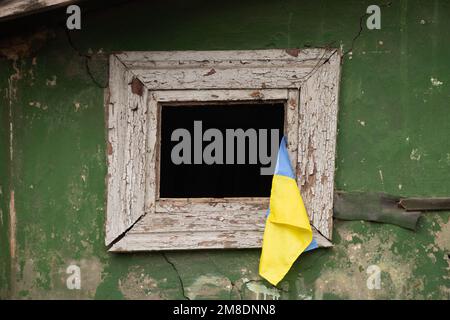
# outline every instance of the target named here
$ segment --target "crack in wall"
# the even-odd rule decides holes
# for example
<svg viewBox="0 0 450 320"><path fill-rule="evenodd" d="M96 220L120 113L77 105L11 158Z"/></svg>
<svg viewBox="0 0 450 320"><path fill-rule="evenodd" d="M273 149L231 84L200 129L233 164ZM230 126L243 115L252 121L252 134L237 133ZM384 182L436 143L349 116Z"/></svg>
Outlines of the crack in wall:
<svg viewBox="0 0 450 320"><path fill-rule="evenodd" d="M70 46L78 55L84 59L85 68L88 75L94 84L98 87L105 90L108 86L109 75L106 77L107 79L105 84L101 84L95 77L91 71L90 62L94 56L99 54L90 54L81 52L77 47L74 42L71 36L70 32L64 24L62 24L66 37ZM363 25L364 18L368 17L370 15L366 12L360 16L359 21L359 27L358 31L351 41L351 47L347 51L343 52L343 56L347 55L352 53L355 47L356 42L361 36L364 30ZM338 50L336 49L324 60L326 61L321 62L325 55L323 55L317 64L307 75L301 79L307 79L324 64L327 63ZM333 41L325 46L314 46L308 45L308 47L324 48L329 49L337 41ZM382 7L390 7L393 2L389 2L378 6ZM104 55L108 55L108 51L101 54ZM288 38L288 49L290 42ZM291 19L292 14L288 17ZM290 20L289 22L288 29L290 26ZM109 67L107 71L109 74Z"/></svg>
<svg viewBox="0 0 450 320"><path fill-rule="evenodd" d="M95 77L92 73L90 66L90 62L95 55L99 55L99 53L94 54L82 53L77 47L74 43L69 31L65 25L61 27L63 28L70 47L78 54L78 56L84 59L84 63L86 71L88 75L92 81L98 88L105 89L108 87L109 78L109 74L107 76L106 78L106 82L105 84L101 84ZM108 53L106 52L101 54L103 55L107 55ZM107 72L109 73L109 69L110 68L107 68Z"/></svg>
<svg viewBox="0 0 450 320"><path fill-rule="evenodd" d="M360 16L359 21L359 29L357 33L353 38L351 43L351 47L344 53L343 52L343 56L348 55L346 54L351 54L354 48L355 44L358 39L362 34L363 29L363 24L364 18L368 17L369 15L366 11L364 14ZM386 7L390 7L392 3L393 2L387 2L387 3L379 5L380 8Z"/></svg>
<svg viewBox="0 0 450 320"><path fill-rule="evenodd" d="M243 288L239 289L240 288L236 286L236 281L231 281L233 280L229 279L231 286L231 288L229 294L229 300L232 300L232 294L234 289L236 289L238 293L240 301L241 300L243 300L242 289Z"/></svg>
<svg viewBox="0 0 450 320"><path fill-rule="evenodd" d="M161 254L165 260L172 268L175 272L178 278L180 285L181 292L185 300L191 300L186 294L186 293L183 281L179 272L177 268L173 262L171 261L170 261L165 252L161 252Z"/></svg>

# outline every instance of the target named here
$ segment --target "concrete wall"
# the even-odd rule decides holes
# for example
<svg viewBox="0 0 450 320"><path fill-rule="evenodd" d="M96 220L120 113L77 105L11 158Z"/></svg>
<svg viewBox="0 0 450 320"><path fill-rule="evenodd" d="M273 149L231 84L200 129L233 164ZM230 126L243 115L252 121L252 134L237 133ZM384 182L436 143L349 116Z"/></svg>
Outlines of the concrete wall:
<svg viewBox="0 0 450 320"><path fill-rule="evenodd" d="M334 248L312 251L301 256L277 289L258 279L259 250L227 250L167 253L169 264L161 253L109 254L104 246L105 194L105 177L106 169L103 88L107 80L107 54L112 51L131 50L196 50L342 46L345 51L354 49L344 57L341 90L335 187L348 191L380 191L398 195L447 196L450 192L450 88L450 2L445 0L423 1L397 0L382 8L382 29L373 31L359 28L359 22L368 5L382 1L336 0L240 1L172 0L162 2L148 1L82 6L82 31L72 33L70 42L63 28L65 16L64 9L0 24L3 36L0 40L0 211L0 298L95 298L99 299L126 298L280 298L285 299L370 298L450 298L450 213L424 213L415 232L384 224L334 221ZM66 268L74 263L81 268L81 290L68 290ZM381 290L368 290L366 268L374 264L381 268ZM12 124L12 143L10 151L10 124Z"/></svg>

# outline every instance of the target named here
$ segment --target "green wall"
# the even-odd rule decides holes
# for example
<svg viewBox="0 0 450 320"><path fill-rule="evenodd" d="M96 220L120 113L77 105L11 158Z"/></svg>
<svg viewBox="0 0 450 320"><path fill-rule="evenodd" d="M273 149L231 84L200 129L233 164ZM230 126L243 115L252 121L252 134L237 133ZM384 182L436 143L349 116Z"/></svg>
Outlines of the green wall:
<svg viewBox="0 0 450 320"><path fill-rule="evenodd" d="M10 285L10 272L11 260L9 242L9 208L10 172L9 167L10 161L9 152L10 154L9 116L9 105L7 97L9 95L8 88L8 80L4 77L0 77L1 89L2 94L0 98L1 103L0 106L0 298L8 296ZM5 72L9 69L7 61L0 61L0 69Z"/></svg>
<svg viewBox="0 0 450 320"><path fill-rule="evenodd" d="M184 50L251 49L333 46L353 51L343 58L335 184L338 189L348 191L380 191L398 195L449 196L450 190L450 61L450 2L445 0L423 1L395 1L382 8L381 30L368 31L364 24L359 35L359 21L369 4L385 2L352 0L243 1L172 0L163 2L139 1L82 5L82 30L71 34L70 42L63 27L66 12L58 10L0 24L3 36L0 40L0 184L1 188L0 255L0 297L33 299L42 298L228 298L258 298L278 296L283 299L372 298L450 298L450 212L425 213L420 220L416 232L385 224L334 221L333 249L322 249L303 254L277 289L258 278L259 250L228 250L184 252L126 254L109 254L104 245L105 193L106 168L103 87L107 80L107 57L109 52L127 50ZM68 290L66 268L73 263L81 268L81 290ZM381 290L367 289L367 267L374 264L381 268ZM9 146L9 123L13 126L12 161ZM10 233L9 220L15 216L16 224ZM12 191L14 195L14 211L9 206ZM12 255L9 251L11 240L16 247Z"/></svg>

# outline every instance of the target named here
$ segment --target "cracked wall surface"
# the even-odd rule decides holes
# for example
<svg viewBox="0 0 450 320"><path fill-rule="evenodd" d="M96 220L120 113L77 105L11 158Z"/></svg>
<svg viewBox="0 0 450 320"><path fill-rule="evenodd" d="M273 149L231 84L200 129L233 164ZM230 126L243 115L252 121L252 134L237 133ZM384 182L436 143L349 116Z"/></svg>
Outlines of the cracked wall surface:
<svg viewBox="0 0 450 320"><path fill-rule="evenodd" d="M107 57L110 52L138 50L224 50L340 46L346 52L342 69L335 183L338 190L382 192L403 196L448 196L450 192L448 173L450 169L450 114L448 109L450 76L449 2L444 0L359 1L309 0L227 2L196 0L187 2L175 0L164 3L112 1L108 8L82 3L82 30L68 33L63 29L65 13L62 9L1 23L0 60L0 298L37 299L41 298L94 299L341 299L411 298L450 299L450 212L426 213L420 218L416 233L392 225L353 221L335 221L333 233L334 248L307 252L301 256L276 289L258 276L259 250L213 250L190 252L110 254L104 245L106 150L103 88L108 78ZM368 4L382 5L381 30L368 31L361 22ZM79 291L67 289L67 268L70 264L80 266L81 282ZM376 264L381 271L381 289L369 290L367 268Z"/></svg>

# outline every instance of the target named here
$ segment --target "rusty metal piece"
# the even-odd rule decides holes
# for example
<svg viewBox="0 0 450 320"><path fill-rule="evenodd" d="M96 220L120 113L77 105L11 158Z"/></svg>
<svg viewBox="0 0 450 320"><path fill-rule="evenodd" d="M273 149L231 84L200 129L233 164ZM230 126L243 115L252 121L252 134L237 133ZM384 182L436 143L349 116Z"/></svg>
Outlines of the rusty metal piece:
<svg viewBox="0 0 450 320"><path fill-rule="evenodd" d="M292 49L287 49L285 50L287 54L288 54L294 57L298 57L299 53L300 53L300 49L294 48Z"/></svg>
<svg viewBox="0 0 450 320"><path fill-rule="evenodd" d="M130 84L131 86L131 90L133 94L138 94L136 95L142 96L143 94L144 86L142 82L136 77L134 77L131 82Z"/></svg>
<svg viewBox="0 0 450 320"><path fill-rule="evenodd" d="M254 98L259 98L259 99L263 98L264 95L261 92L257 90L253 92L249 95Z"/></svg>
<svg viewBox="0 0 450 320"><path fill-rule="evenodd" d="M108 140L107 142L107 153L108 155L112 155L113 149L112 150L112 145Z"/></svg>
<svg viewBox="0 0 450 320"><path fill-rule="evenodd" d="M204 76L209 76L215 74L216 72L214 68L210 69L206 74L205 72Z"/></svg>
<svg viewBox="0 0 450 320"><path fill-rule="evenodd" d="M407 211L431 211L450 210L450 198L440 197L434 198L404 198L399 201L399 205Z"/></svg>
<svg viewBox="0 0 450 320"><path fill-rule="evenodd" d="M355 192L348 192L336 191L334 197L334 206L333 210L335 218L346 220L362 220L386 223L397 225L408 229L415 230L418 219L420 216L421 212L415 211L406 211L398 205L401 198L381 193Z"/></svg>
<svg viewBox="0 0 450 320"><path fill-rule="evenodd" d="M437 198L418 198L420 197L404 198L381 193L359 192L350 192L336 191L334 195L334 217L339 219L348 220L363 220L388 223L394 224L406 228L414 230L418 219L422 211L435 211L450 210L450 198L441 197Z"/></svg>

